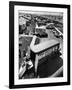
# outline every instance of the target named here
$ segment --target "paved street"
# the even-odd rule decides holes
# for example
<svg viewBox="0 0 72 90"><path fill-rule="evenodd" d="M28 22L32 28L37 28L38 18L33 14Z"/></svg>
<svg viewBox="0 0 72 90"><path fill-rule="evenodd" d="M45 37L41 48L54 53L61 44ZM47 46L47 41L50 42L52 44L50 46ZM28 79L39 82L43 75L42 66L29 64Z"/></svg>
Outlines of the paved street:
<svg viewBox="0 0 72 90"><path fill-rule="evenodd" d="M54 58L48 59L38 67L38 74L40 78L49 77L53 74L61 67L62 67L63 63L63 62L62 58L58 57L56 57Z"/></svg>

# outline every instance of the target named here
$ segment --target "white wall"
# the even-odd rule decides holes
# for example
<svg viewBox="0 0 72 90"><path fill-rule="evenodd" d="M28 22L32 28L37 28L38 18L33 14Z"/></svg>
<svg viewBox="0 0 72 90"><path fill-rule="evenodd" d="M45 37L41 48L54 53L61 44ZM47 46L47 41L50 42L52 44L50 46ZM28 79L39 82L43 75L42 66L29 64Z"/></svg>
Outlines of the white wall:
<svg viewBox="0 0 72 90"><path fill-rule="evenodd" d="M9 78L8 80L9 76L9 0L0 0L0 90L8 90L8 82ZM22 0L20 1L24 1L28 2L26 1L30 2L32 1L35 2L48 3L63 4L70 4L71 6L71 8L72 9L72 0ZM71 90L72 88L72 84L69 86L60 86L54 87L56 86L52 87L48 87L34 88L30 88L28 89L30 90L41 90L39 89L45 90L43 89L49 90L47 89L51 90L55 90L53 89L57 90L60 89L61 90L65 90L63 89L67 90ZM72 14L72 10L71 11L71 15ZM29 90L27 89L25 89L25 90ZM18 1L20 0L16 0ZM72 66L71 67L72 69Z"/></svg>

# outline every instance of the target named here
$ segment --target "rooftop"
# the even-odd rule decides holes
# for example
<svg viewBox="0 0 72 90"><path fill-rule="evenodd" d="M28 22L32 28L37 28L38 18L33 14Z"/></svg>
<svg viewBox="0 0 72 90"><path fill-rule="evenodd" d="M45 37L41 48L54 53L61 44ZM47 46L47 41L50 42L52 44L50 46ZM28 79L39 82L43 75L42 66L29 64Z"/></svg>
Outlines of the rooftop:
<svg viewBox="0 0 72 90"><path fill-rule="evenodd" d="M31 43L30 47L33 52L37 53L48 48L49 48L54 45L58 44L59 42L53 39L52 40L48 40L39 44L35 45ZM33 42L33 41L32 40L32 42Z"/></svg>

